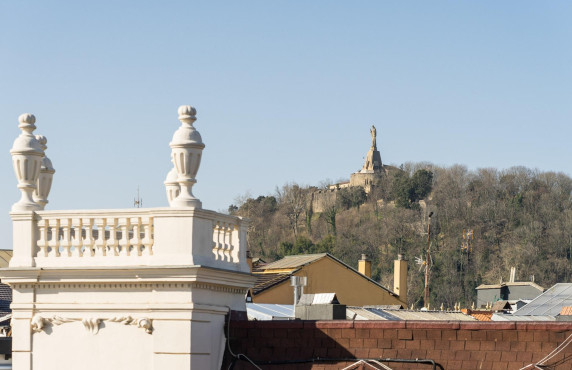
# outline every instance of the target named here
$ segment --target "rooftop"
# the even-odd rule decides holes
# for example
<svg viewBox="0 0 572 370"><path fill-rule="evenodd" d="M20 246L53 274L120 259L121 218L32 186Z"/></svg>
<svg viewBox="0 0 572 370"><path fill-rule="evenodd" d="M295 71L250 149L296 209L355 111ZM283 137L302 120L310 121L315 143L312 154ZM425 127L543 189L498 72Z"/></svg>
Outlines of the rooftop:
<svg viewBox="0 0 572 370"><path fill-rule="evenodd" d="M555 316L559 315L563 307L572 306L572 283L558 283L553 286L514 313L517 316Z"/></svg>

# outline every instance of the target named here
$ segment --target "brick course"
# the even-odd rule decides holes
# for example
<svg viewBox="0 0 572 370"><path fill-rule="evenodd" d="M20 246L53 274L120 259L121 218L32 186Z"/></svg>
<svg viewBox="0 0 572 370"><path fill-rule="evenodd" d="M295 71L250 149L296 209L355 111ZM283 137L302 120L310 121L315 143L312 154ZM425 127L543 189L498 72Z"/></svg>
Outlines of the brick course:
<svg viewBox="0 0 572 370"><path fill-rule="evenodd" d="M351 365L350 359L366 358L377 359L397 358L406 359L431 359L445 369L517 369L544 358L572 333L572 322L529 322L517 323L479 322L475 323L438 322L338 321L237 321L231 320L229 345L234 353L246 355L255 362L292 362L285 364L260 364L261 369L339 369ZM556 369L566 369L572 367L572 344L549 362L565 361ZM428 364L412 364L384 363L393 369L431 369ZM252 369L251 365L244 361L236 361L234 369ZM223 368L227 369L233 358L226 349Z"/></svg>

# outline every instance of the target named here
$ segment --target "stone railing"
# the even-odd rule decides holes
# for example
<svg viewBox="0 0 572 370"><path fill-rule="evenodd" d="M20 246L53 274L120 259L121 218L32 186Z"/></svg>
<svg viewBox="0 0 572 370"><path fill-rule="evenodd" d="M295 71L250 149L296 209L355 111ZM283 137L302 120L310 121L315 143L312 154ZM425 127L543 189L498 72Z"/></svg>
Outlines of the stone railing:
<svg viewBox="0 0 572 370"><path fill-rule="evenodd" d="M225 215L202 209L167 208L147 209L89 210L12 212L14 223L14 256L10 267L62 267L164 265L172 266L191 265L200 265L249 272L246 260L246 241L247 221L239 217ZM27 244L29 248L21 248Z"/></svg>
<svg viewBox="0 0 572 370"><path fill-rule="evenodd" d="M137 257L153 255L153 218L149 211L132 211L128 212L119 210L95 211L69 211L65 212L51 211L37 212L38 239L37 243L38 251L36 259L51 258L65 258L80 257L84 258L97 257Z"/></svg>
<svg viewBox="0 0 572 370"><path fill-rule="evenodd" d="M21 195L21 199L12 206L13 232L13 256L9 267L47 267L152 266L179 266L198 265L245 272L250 272L246 259L246 242L247 222L241 218L203 210L201 201L192 194L205 145L200 134L193 125L196 120L196 109L191 106L181 106L178 110L178 117L181 124L174 134L170 143L172 167L164 183L170 208L66 211L45 211L55 170L50 159L46 157L47 139L41 135L34 135L36 117L26 112L19 117L20 134L14 142L11 153Z"/></svg>

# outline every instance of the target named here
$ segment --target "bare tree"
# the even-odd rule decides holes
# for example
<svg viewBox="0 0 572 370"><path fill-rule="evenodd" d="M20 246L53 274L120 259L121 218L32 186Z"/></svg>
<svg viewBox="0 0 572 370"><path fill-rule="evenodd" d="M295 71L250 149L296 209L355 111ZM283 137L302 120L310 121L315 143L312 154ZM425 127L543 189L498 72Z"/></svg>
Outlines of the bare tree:
<svg viewBox="0 0 572 370"><path fill-rule="evenodd" d="M308 191L295 183L282 185L282 188L276 188L276 195L279 205L279 210L285 214L289 221L294 234L294 238L297 239L299 232L299 224L301 215L306 211L307 203Z"/></svg>

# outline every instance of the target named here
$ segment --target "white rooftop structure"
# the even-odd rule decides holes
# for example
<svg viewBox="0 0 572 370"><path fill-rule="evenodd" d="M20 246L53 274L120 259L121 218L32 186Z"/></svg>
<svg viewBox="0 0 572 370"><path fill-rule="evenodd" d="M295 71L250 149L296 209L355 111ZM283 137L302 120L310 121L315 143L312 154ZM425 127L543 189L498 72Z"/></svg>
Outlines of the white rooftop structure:
<svg viewBox="0 0 572 370"><path fill-rule="evenodd" d="M196 120L196 109L190 106L181 106L178 111L181 124L170 142L172 167L165 182L169 207L101 210L45 210L55 172L52 162L45 155L47 138L34 135L36 118L30 113L19 116L20 136L15 140L11 152L21 198L12 206L13 234L13 255L8 268L0 269L0 278L13 288L12 318L13 340L13 365L15 370L97 369L110 368L126 370L205 369L220 369L225 341L223 329L226 315L232 310L246 311L244 296L254 281L246 260L247 220L206 210L192 192L205 144L193 124Z"/></svg>

